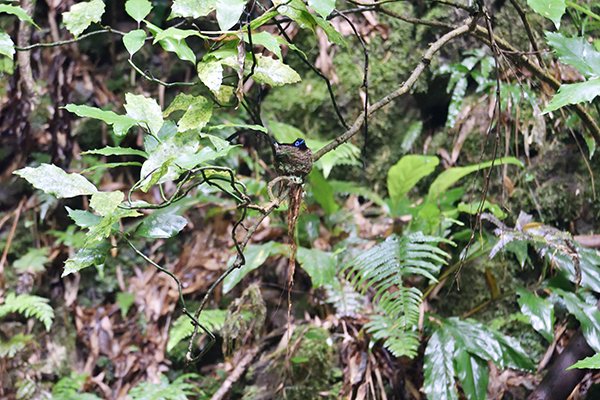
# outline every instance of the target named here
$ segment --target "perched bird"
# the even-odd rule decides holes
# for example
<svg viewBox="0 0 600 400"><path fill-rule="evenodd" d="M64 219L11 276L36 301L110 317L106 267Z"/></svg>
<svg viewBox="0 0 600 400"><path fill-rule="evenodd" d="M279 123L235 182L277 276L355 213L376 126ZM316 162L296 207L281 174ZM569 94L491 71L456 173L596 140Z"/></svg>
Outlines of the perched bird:
<svg viewBox="0 0 600 400"><path fill-rule="evenodd" d="M279 143L273 140L272 144L275 158L275 164L276 168L281 175L292 176L303 178L311 171L313 162L312 159L312 152L307 146L304 139L298 138L293 143L287 144Z"/></svg>

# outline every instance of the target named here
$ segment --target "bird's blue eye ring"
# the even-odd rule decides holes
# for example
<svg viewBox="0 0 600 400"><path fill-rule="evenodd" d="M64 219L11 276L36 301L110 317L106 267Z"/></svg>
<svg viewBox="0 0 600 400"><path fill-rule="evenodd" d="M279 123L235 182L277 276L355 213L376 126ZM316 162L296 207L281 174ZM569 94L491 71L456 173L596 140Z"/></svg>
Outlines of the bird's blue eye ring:
<svg viewBox="0 0 600 400"><path fill-rule="evenodd" d="M303 139L299 139L295 141L294 144L295 147L299 147L303 145L306 142Z"/></svg>

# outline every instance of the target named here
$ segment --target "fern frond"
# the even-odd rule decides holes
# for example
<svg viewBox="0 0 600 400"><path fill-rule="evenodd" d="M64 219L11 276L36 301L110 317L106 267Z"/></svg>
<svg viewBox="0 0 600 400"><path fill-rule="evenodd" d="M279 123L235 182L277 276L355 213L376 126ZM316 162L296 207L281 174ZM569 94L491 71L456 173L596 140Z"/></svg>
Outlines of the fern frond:
<svg viewBox="0 0 600 400"><path fill-rule="evenodd" d="M25 348L26 345L30 342L33 337L32 335L27 335L20 333L15 335L6 342L0 341L0 358L11 358L15 356L15 354Z"/></svg>
<svg viewBox="0 0 600 400"><path fill-rule="evenodd" d="M99 397L91 393L81 393L80 390L82 390L86 380L87 380L88 376L87 374L80 374L72 372L70 376L61 378L52 388L52 400L99 400Z"/></svg>
<svg viewBox="0 0 600 400"><path fill-rule="evenodd" d="M413 233L401 237L393 236L364 252L349 263L342 270L348 281L355 289L363 294L370 290L374 293L372 302L376 305L375 314L370 316L370 320L365 326L367 332L371 333L375 339L384 341L384 346L397 357L402 356L415 357L419 343L417 329L420 306L422 302L422 292L416 287L403 287L404 277L408 275L420 275L434 282L442 265L446 264L449 255L437 246L442 242L453 243L440 237L427 236L420 233Z"/></svg>
<svg viewBox="0 0 600 400"><path fill-rule="evenodd" d="M185 315L181 315L172 325L169 332L169 339L167 345L167 352L169 352L180 342L192 334L194 327L189 318ZM224 326L227 311L215 309L216 310L204 310L201 314L198 322L211 331L218 331Z"/></svg>
<svg viewBox="0 0 600 400"><path fill-rule="evenodd" d="M189 374L184 374L180 376L172 382L169 382L168 378L164 376L161 376L160 383L156 384L145 382L141 382L128 393L132 400L144 400L148 399L165 400L186 400L194 394L195 385L187 381L194 379L198 379L198 375L191 373Z"/></svg>
<svg viewBox="0 0 600 400"><path fill-rule="evenodd" d="M18 313L23 315L28 318L34 317L44 324L47 331L49 331L54 317L54 312L52 308L49 304L49 300L45 298L33 295L25 294L21 294L17 296L13 293L9 293L6 298L4 303L0 305L0 318L1 318L10 313Z"/></svg>

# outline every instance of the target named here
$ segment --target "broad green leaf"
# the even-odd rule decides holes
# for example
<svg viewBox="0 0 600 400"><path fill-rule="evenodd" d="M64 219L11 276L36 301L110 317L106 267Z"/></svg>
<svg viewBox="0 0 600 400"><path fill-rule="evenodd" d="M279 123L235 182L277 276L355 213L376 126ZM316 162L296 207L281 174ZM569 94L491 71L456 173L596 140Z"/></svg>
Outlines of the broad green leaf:
<svg viewBox="0 0 600 400"><path fill-rule="evenodd" d="M259 131L264 133L268 133L268 131L266 127L260 125L250 124L224 123L226 124L211 125L213 126L208 127L207 131L211 131L216 130L231 128L250 130Z"/></svg>
<svg viewBox="0 0 600 400"><path fill-rule="evenodd" d="M579 256L579 266L581 273L581 286L592 290L595 292L600 292L600 254L597 250L585 248L576 245ZM577 277L576 269L572 257L561 252L549 251L546 254L546 258L561 271L565 271L569 280L576 283Z"/></svg>
<svg viewBox="0 0 600 400"><path fill-rule="evenodd" d="M119 221L124 218L141 216L142 214L135 210L121 209L117 208L113 212L102 217L98 223L89 227L88 231L86 234L86 239L85 246L90 247L94 246L99 242L104 242L110 235L119 230Z"/></svg>
<svg viewBox="0 0 600 400"><path fill-rule="evenodd" d="M174 27L170 27L167 29L161 31L157 33L153 42L155 44L163 40L171 39L179 42L191 36L196 36L201 38L205 37L196 30L188 29L185 30Z"/></svg>
<svg viewBox="0 0 600 400"><path fill-rule="evenodd" d="M334 190L320 171L313 169L308 176L312 196L316 201L325 211L329 215L337 211L339 208L334 196Z"/></svg>
<svg viewBox="0 0 600 400"><path fill-rule="evenodd" d="M259 32L254 32L251 34L252 44L255 45L259 45L264 47L278 57L278 59L282 59L281 47L281 38L270 33L266 31ZM243 40L248 43L251 42L247 32L243 33Z"/></svg>
<svg viewBox="0 0 600 400"><path fill-rule="evenodd" d="M10 59L12 60L15 54L14 43L9 35L5 32L0 31L0 54L6 56Z"/></svg>
<svg viewBox="0 0 600 400"><path fill-rule="evenodd" d="M199 77L203 84L207 87L213 92L218 92L221 88L223 77L223 67L221 62L214 59L205 61L201 61L197 66L197 72Z"/></svg>
<svg viewBox="0 0 600 400"><path fill-rule="evenodd" d="M71 257L65 262L63 273L61 274L61 278L73 273L78 272L83 269L92 266L98 266L103 265L109 250L110 250L110 243L106 242L102 242L94 247L85 247L80 249Z"/></svg>
<svg viewBox="0 0 600 400"><path fill-rule="evenodd" d="M60 168L50 164L42 164L37 167L27 167L13 172L25 179L36 188L54 196L58 198L69 198L84 195L91 195L98 191L94 185L81 175L74 173L69 174Z"/></svg>
<svg viewBox="0 0 600 400"><path fill-rule="evenodd" d="M184 39L178 40L170 37L166 37L158 42L164 50L175 53L181 60L188 61L196 64L196 58L195 54L191 48L187 44ZM155 37L163 32L162 29L146 21L146 25L152 34Z"/></svg>
<svg viewBox="0 0 600 400"><path fill-rule="evenodd" d="M124 106L129 117L137 121L142 126L146 128L155 135L157 135L161 128L164 122L161 109L155 99L145 97L142 95L137 95L130 93L126 93L126 102Z"/></svg>
<svg viewBox="0 0 600 400"><path fill-rule="evenodd" d="M586 81L572 84L562 84L558 91L542 112L546 113L553 111L565 106L585 102L592 102L600 93L600 77Z"/></svg>
<svg viewBox="0 0 600 400"><path fill-rule="evenodd" d="M271 86L279 86L299 82L301 79L297 72L290 67L279 60L273 59L273 58L256 54L256 64L253 76L254 82L267 84Z"/></svg>
<svg viewBox="0 0 600 400"><path fill-rule="evenodd" d="M403 152L409 152L413 146L418 137L422 134L423 122L419 120L420 121L413 122L408 128L405 133L403 137L402 143L401 145Z"/></svg>
<svg viewBox="0 0 600 400"><path fill-rule="evenodd" d="M336 0L308 0L308 5L313 8L316 12L324 18L327 18L331 13L335 7Z"/></svg>
<svg viewBox="0 0 600 400"><path fill-rule="evenodd" d="M145 31L141 29L136 29L138 30L133 30L124 35L122 39L125 47L131 56L138 51L143 47L146 37Z"/></svg>
<svg viewBox="0 0 600 400"><path fill-rule="evenodd" d="M14 15L20 20L31 24L39 28L39 27L27 13L24 9L18 6L9 5L5 4L0 4L0 13L6 13Z"/></svg>
<svg viewBox="0 0 600 400"><path fill-rule="evenodd" d="M328 38L330 42L339 46L343 47L347 47L347 42L337 29L331 24L331 22L325 19L318 16L314 16L314 22L324 31Z"/></svg>
<svg viewBox="0 0 600 400"><path fill-rule="evenodd" d="M145 218L136 232L137 235L148 238L169 238L178 234L187 224L186 218L172 213L162 213L156 212Z"/></svg>
<svg viewBox="0 0 600 400"><path fill-rule="evenodd" d="M92 1L78 3L73 5L68 12L63 13L63 22L68 30L76 37L82 33L93 23L99 23L105 10L105 3L101 0L90 0Z"/></svg>
<svg viewBox="0 0 600 400"><path fill-rule="evenodd" d="M84 105L68 104L65 109L81 117L85 117L98 119L112 126L116 136L124 136L132 126L136 125L137 121L125 115L119 115L111 111L107 111Z"/></svg>
<svg viewBox="0 0 600 400"><path fill-rule="evenodd" d="M446 170L439 175L437 177L431 185L428 194L429 200L435 200L445 192L449 188L464 177L470 174L492 166L498 166L508 164L516 165L522 167L523 167L523 163L514 157L504 157L499 159L478 163L478 164L462 167L453 167Z"/></svg>
<svg viewBox="0 0 600 400"><path fill-rule="evenodd" d="M200 17L207 16L208 14L216 9L216 0L174 0L171 8L173 16L177 17L181 17L190 18L196 19Z"/></svg>
<svg viewBox="0 0 600 400"><path fill-rule="evenodd" d="M93 194L90 201L90 207L95 210L98 214L102 216L106 216L114 212L119 205L123 201L125 197L123 192L119 191L114 191L112 192L98 192Z"/></svg>
<svg viewBox="0 0 600 400"><path fill-rule="evenodd" d="M393 202L398 202L423 178L431 174L435 169L439 163L439 159L435 156L415 155L406 155L399 160L396 164L389 169L387 177L387 186L390 197Z"/></svg>
<svg viewBox="0 0 600 400"><path fill-rule="evenodd" d="M165 111L163 116L167 117L172 113L176 111L184 111L183 115L178 122L178 131L183 132L192 129L200 130L204 128L209 121L212 115L213 103L207 99L201 96L196 96L180 93L175 98Z"/></svg>
<svg viewBox="0 0 600 400"><path fill-rule="evenodd" d="M191 335L194 329L192 322L188 316L182 315L174 322L169 331L169 339L167 345L167 352L170 352L180 342ZM203 310L199 317L198 322L208 329L212 331L220 330L224 325L227 314L227 310L211 309L207 310Z"/></svg>
<svg viewBox="0 0 600 400"><path fill-rule="evenodd" d="M537 13L544 17L549 19L553 22L557 29L561 28L560 27L560 22L562 17L566 10L566 4L565 0L527 0L527 4Z"/></svg>
<svg viewBox="0 0 600 400"><path fill-rule="evenodd" d="M571 366L567 368L567 370L574 369L574 368L585 369L600 369L600 353L598 353L594 355L581 360L580 360Z"/></svg>
<svg viewBox="0 0 600 400"><path fill-rule="evenodd" d="M228 293L234 287L248 274L262 265L266 261L269 256L277 254L282 254L288 247L276 242L270 242L258 245L252 244L247 246L244 252L246 263L241 267L232 271L224 280L222 290L224 294ZM232 257L231 261L232 263L235 257Z"/></svg>
<svg viewBox="0 0 600 400"><path fill-rule="evenodd" d="M130 308L135 302L135 295L129 292L118 292L116 298L116 303L120 309L122 317L124 320Z"/></svg>
<svg viewBox="0 0 600 400"><path fill-rule="evenodd" d="M97 224L101 221L101 217L90 212L84 210L72 209L68 207L65 207L69 216L74 222L78 226L84 228L88 228Z"/></svg>
<svg viewBox="0 0 600 400"><path fill-rule="evenodd" d="M561 297L570 313L575 316L580 323L583 334L589 346L597 352L600 352L600 311L595 304L590 304L584 301L576 294L558 289L553 289L554 292Z"/></svg>
<svg viewBox="0 0 600 400"><path fill-rule="evenodd" d="M454 376L453 356L455 349L455 342L452 336L445 333L443 329L438 329L428 341L424 357L424 377L423 390L430 400L458 400L458 394L455 387Z"/></svg>
<svg viewBox="0 0 600 400"><path fill-rule="evenodd" d="M483 360L475 356L471 356L468 352L463 349L456 349L454 360L456 367L456 371L463 390L466 396L470 400L486 400L487 396L487 389L489 378L489 371L487 363Z"/></svg>
<svg viewBox="0 0 600 400"><path fill-rule="evenodd" d="M149 156L145 151L130 148L116 147L109 146L99 149L90 150L80 153L83 155L94 154L106 156L124 155L131 156L140 156L146 158Z"/></svg>
<svg viewBox="0 0 600 400"><path fill-rule="evenodd" d="M49 248L44 247L42 248L33 248L29 249L27 253L18 259L14 261L12 265L15 270L20 273L24 273L26 272L33 273L42 272L45 270L44 266L49 260L48 256L49 254Z"/></svg>
<svg viewBox="0 0 600 400"><path fill-rule="evenodd" d="M533 328L545 338L548 342L552 342L554 335L554 308L552 303L547 300L541 298L523 288L517 288L517 294L519 295L518 302L522 313L527 316Z"/></svg>
<svg viewBox="0 0 600 400"><path fill-rule="evenodd" d="M139 23L151 12L152 8L152 4L147 0L127 0L125 4L125 9L128 15L129 15L135 20Z"/></svg>
<svg viewBox="0 0 600 400"><path fill-rule="evenodd" d="M459 212L463 212L472 215L476 215L480 211L488 211L492 213L496 217L500 219L506 218L506 214L497 204L489 202L488 200L485 200L482 207L481 201L477 201L469 203L462 202L458 204L457 208Z"/></svg>
<svg viewBox="0 0 600 400"><path fill-rule="evenodd" d="M336 279L336 258L334 254L316 249L308 249L300 246L297 250L297 259L303 270L307 272L311 279L313 287L321 287L329 285L333 285Z"/></svg>
<svg viewBox="0 0 600 400"><path fill-rule="evenodd" d="M142 167L142 163L140 162L128 161L126 162L121 162L103 163L91 166L81 171L82 175L93 171L99 170L108 169L119 167L130 166Z"/></svg>
<svg viewBox="0 0 600 400"><path fill-rule="evenodd" d="M302 0L278 0L273 3L278 6L276 11L280 14L289 18L298 24L301 29L309 29L314 32L317 25L315 18L310 12Z"/></svg>
<svg viewBox="0 0 600 400"><path fill-rule="evenodd" d="M592 45L583 37L578 37L568 38L557 32L546 32L546 38L549 44L555 51L560 61L574 67L586 77L597 77L600 73L600 52L596 51Z"/></svg>
<svg viewBox="0 0 600 400"><path fill-rule="evenodd" d="M220 29L224 31L228 30L236 24L239 20L244 10L246 0L216 0L216 15L217 19Z"/></svg>

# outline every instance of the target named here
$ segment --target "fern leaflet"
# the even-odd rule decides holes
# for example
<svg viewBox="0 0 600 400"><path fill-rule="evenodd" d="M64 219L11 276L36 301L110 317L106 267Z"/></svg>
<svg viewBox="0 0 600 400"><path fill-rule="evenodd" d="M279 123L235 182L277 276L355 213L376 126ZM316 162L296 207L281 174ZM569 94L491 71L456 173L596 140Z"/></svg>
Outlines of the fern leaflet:
<svg viewBox="0 0 600 400"><path fill-rule="evenodd" d="M0 305L0 319L10 313L18 313L23 315L28 318L34 317L44 324L47 331L49 331L54 317L54 312L52 308L49 304L49 300L45 298L33 295L25 294L21 294L17 296L13 293L9 293L6 298L4 303Z"/></svg>

